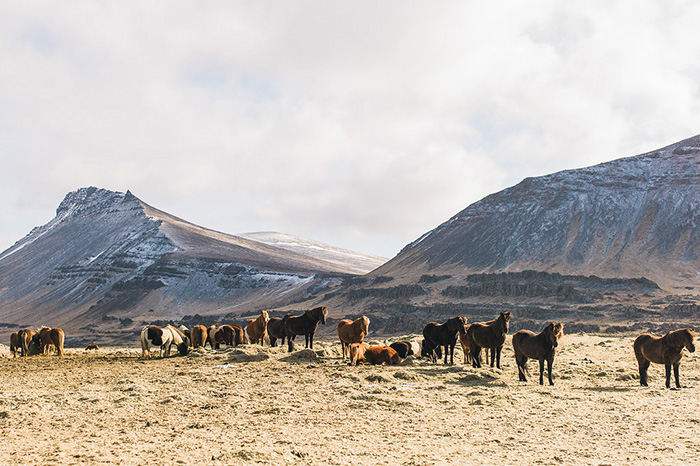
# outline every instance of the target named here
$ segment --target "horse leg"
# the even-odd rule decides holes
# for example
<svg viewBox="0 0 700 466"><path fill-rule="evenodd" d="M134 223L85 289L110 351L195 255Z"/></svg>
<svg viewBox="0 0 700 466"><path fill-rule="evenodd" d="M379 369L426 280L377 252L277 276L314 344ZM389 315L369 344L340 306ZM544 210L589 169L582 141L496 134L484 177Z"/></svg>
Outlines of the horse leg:
<svg viewBox="0 0 700 466"><path fill-rule="evenodd" d="M275 347L276 345L276 338L274 337L270 337L270 345L271 347Z"/></svg>
<svg viewBox="0 0 700 466"><path fill-rule="evenodd" d="M650 361L642 360L638 360L640 377L640 385L643 386L648 386L647 373L648 368L650 364Z"/></svg>
<svg viewBox="0 0 700 466"><path fill-rule="evenodd" d="M666 385L666 388L670 388L671 368L671 364L665 364Z"/></svg>
<svg viewBox="0 0 700 466"><path fill-rule="evenodd" d="M490 350L491 356L490 367L494 368L496 361L496 348L491 348Z"/></svg>
<svg viewBox="0 0 700 466"><path fill-rule="evenodd" d="M539 381L540 385L543 385L543 381L544 363L544 359L539 359Z"/></svg>
<svg viewBox="0 0 700 466"><path fill-rule="evenodd" d="M309 334L308 333L309 344L309 348L312 349L313 349L313 340L314 334L313 332Z"/></svg>
<svg viewBox="0 0 700 466"><path fill-rule="evenodd" d="M679 380L679 367L680 363L674 363L673 366L673 370L675 378L676 388L679 388L680 390L681 386Z"/></svg>
<svg viewBox="0 0 700 466"><path fill-rule="evenodd" d="M496 367L499 369L501 369L500 364L500 360L501 356L502 346L496 349L497 357L496 363Z"/></svg>
<svg viewBox="0 0 700 466"><path fill-rule="evenodd" d="M293 336L289 335L288 337L287 335L288 345L288 352L290 352L290 353L294 351L294 340L295 336Z"/></svg>
<svg viewBox="0 0 700 466"><path fill-rule="evenodd" d="M552 377L552 373L553 357L547 360L548 374L549 385L554 385L553 382Z"/></svg>
<svg viewBox="0 0 700 466"><path fill-rule="evenodd" d="M476 368L480 368L481 366L481 362L480 357L481 347L474 345L473 345L471 349L472 363L473 367Z"/></svg>
<svg viewBox="0 0 700 466"><path fill-rule="evenodd" d="M527 371L526 367L527 361L527 357L523 355L520 355L516 353L515 357L518 368L519 378L520 381L527 382L527 378L526 375Z"/></svg>
<svg viewBox="0 0 700 466"><path fill-rule="evenodd" d="M450 364L453 365L454 363L454 350L456 343L457 342L455 342L450 345Z"/></svg>

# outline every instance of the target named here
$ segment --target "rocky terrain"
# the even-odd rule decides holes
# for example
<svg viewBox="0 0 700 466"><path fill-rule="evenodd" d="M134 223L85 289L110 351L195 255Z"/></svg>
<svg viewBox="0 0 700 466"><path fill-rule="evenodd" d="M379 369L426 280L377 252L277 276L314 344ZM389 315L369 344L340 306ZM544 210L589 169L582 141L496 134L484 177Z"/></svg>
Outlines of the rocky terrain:
<svg viewBox="0 0 700 466"><path fill-rule="evenodd" d="M247 465L251 464L306 465L582 465L697 464L700 375L699 353L685 354L681 367L682 390L665 390L662 366L651 366L649 388L639 387L631 338L569 334L564 337L554 364L554 387L536 385L536 363L530 362L531 380L527 383L518 382L510 339L505 344L501 370L486 368L478 370L464 365L458 349L453 367L411 358L399 366L348 366L339 356L339 343L330 340L317 343L315 350L286 353L284 348L243 346L235 349L196 351L188 357L140 360L138 346L102 349L93 354L71 349L64 358L38 356L15 359L0 357L4 382L0 397L0 464L118 465L167 464ZM0 354L7 357L7 347L1 347Z"/></svg>

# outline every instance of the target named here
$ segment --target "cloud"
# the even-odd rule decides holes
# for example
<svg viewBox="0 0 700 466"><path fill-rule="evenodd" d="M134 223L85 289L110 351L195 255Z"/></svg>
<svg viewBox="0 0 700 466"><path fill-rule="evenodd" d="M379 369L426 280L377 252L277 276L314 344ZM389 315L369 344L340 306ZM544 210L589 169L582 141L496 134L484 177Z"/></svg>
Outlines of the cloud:
<svg viewBox="0 0 700 466"><path fill-rule="evenodd" d="M0 211L9 218L0 225L0 249L7 247L37 224L46 222L66 192L87 185L132 191L148 203L202 225L231 233L260 230L280 230L387 257L469 204L520 179L649 151L697 133L700 44L695 39L700 7L684 1L629 2L380 2L260 2L149 2L107 5L90 2L16 2L0 6L0 52L10 66L0 67Z"/></svg>

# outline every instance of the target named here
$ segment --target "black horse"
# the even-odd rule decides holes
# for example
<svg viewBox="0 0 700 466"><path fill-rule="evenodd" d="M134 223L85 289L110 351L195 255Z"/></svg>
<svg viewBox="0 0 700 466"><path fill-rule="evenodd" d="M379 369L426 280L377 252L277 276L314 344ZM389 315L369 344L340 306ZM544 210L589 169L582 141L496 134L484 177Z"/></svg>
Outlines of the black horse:
<svg viewBox="0 0 700 466"><path fill-rule="evenodd" d="M423 334L425 339L423 343L423 352L427 352L430 356L433 362L436 362L435 352L439 354L439 350L444 346L444 363L447 364L448 352L450 355L450 364L454 364L453 354L457 339L457 333L465 334L466 328L466 318L462 316L457 316L449 319L443 324L438 324L434 322L428 323L424 329Z"/></svg>
<svg viewBox="0 0 700 466"><path fill-rule="evenodd" d="M305 347L313 349L313 336L320 322L325 325L328 312L326 306L311 309L306 311L302 314L296 316L286 315L283 320L285 331L288 342L288 352L294 351L294 340L297 335L305 335Z"/></svg>
<svg viewBox="0 0 700 466"><path fill-rule="evenodd" d="M270 339L270 346L275 347L278 339L281 339L280 343L284 344L286 336L285 326L283 320L283 319L273 317L269 319L267 326L267 332Z"/></svg>

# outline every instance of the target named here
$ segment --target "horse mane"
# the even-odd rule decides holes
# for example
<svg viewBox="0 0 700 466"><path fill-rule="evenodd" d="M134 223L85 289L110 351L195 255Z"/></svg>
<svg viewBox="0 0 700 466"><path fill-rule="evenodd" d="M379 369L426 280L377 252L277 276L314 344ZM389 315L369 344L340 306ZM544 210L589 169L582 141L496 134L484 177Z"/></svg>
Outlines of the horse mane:
<svg viewBox="0 0 700 466"><path fill-rule="evenodd" d="M691 328L686 328L668 332L665 337L670 347L684 347L687 341L688 340L692 341L695 336L695 331Z"/></svg>

